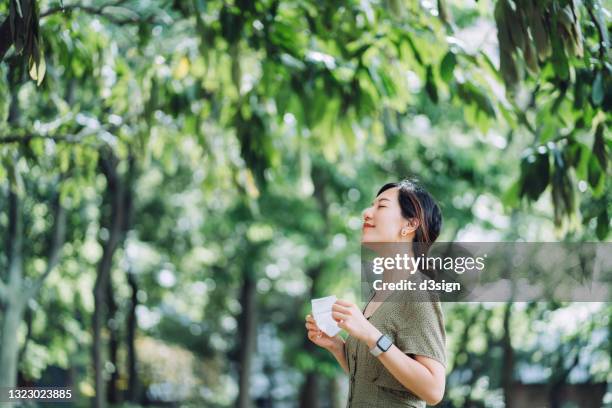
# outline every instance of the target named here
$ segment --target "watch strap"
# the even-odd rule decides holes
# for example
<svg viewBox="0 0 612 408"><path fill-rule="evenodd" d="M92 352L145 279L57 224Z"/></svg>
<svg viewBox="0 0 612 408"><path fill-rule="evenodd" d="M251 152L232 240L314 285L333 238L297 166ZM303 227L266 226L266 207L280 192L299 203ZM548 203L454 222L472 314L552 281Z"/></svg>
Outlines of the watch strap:
<svg viewBox="0 0 612 408"><path fill-rule="evenodd" d="M372 355L376 357L377 357L384 352L388 350L389 346L387 349L382 349L379 345L380 340L384 338L388 339L390 343L390 341L386 335L382 334L379 338L375 344L372 349L369 350Z"/></svg>
<svg viewBox="0 0 612 408"><path fill-rule="evenodd" d="M379 344L375 344L373 348L369 350L372 355L376 357L377 357L384 352L383 351L378 345Z"/></svg>

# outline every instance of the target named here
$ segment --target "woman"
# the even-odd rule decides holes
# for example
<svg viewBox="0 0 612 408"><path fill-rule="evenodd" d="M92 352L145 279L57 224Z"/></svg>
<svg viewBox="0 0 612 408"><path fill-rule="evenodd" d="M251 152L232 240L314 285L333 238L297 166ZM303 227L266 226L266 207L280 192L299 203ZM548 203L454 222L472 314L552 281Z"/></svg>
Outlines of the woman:
<svg viewBox="0 0 612 408"><path fill-rule="evenodd" d="M306 326L310 340L333 354L342 368L351 377L347 408L378 408L410 407L419 408L439 403L443 398L445 387L446 357L445 345L446 339L442 310L439 301L403 302L384 298L386 296L403 296L397 292L389 293L375 292L363 311L351 302L339 300L332 306L332 317L338 322L338 326L349 333L345 343L341 336L329 337L319 329L311 315L306 316ZM364 222L362 233L362 243L398 242L431 244L436 240L440 232L442 221L440 209L431 195L414 181L404 180L398 183L389 183L382 187L372 205L363 212Z"/></svg>

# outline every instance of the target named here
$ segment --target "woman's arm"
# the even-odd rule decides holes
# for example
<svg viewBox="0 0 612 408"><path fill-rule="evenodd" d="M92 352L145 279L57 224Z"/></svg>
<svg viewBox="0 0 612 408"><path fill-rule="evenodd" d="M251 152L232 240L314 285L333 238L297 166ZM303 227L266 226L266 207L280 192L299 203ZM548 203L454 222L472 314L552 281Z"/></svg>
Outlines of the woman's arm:
<svg viewBox="0 0 612 408"><path fill-rule="evenodd" d="M379 355L378 358L381 362L398 381L413 393L422 399L429 405L436 405L441 401L444 395L446 371L443 365L439 362L426 356L416 355L414 359L404 353L396 346L392 345L387 351ZM373 330L366 341L369 349L372 349L382 334L372 325Z"/></svg>
<svg viewBox="0 0 612 408"><path fill-rule="evenodd" d="M313 317L310 314L306 316L306 323L305 325L308 331L307 335L310 340L317 345L326 349L334 356L343 370L347 373L349 372L344 350L345 344L344 340L338 335L330 337L319 329Z"/></svg>
<svg viewBox="0 0 612 408"><path fill-rule="evenodd" d="M393 345L385 352L379 355L379 360L396 379L409 390L430 405L435 405L442 400L445 388L445 368L439 361L423 356L417 355L414 359L403 353L397 346ZM365 318L359 308L351 302L339 300L332 306L332 315L340 327L346 330L352 336L366 343L369 349L373 348L382 333Z"/></svg>
<svg viewBox="0 0 612 408"><path fill-rule="evenodd" d="M342 367L343 371L348 374L349 372L348 366L344 350L345 344L343 340L342 343L338 346L337 346L333 349L328 349L336 359L341 367Z"/></svg>

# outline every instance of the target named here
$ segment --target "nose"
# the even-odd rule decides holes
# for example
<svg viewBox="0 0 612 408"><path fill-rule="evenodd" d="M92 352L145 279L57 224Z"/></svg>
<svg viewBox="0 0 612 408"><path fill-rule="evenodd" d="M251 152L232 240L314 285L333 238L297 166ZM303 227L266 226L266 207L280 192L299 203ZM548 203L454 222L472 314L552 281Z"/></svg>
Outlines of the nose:
<svg viewBox="0 0 612 408"><path fill-rule="evenodd" d="M373 207L369 207L363 210L362 215L364 221L368 221L372 219L373 214Z"/></svg>

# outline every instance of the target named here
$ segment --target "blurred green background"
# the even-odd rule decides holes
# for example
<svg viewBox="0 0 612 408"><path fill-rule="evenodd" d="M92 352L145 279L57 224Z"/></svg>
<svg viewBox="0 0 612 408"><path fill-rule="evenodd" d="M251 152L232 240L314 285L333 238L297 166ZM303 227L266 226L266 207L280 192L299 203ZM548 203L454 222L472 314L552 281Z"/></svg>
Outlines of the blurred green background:
<svg viewBox="0 0 612 408"><path fill-rule="evenodd" d="M305 0L301 1L109 0L102 1L2 0L0 8L0 194L0 386L72 386L79 406L342 407L346 397L347 381L331 356L308 342L303 325L311 298L332 294L358 302L361 213L382 184L415 175L440 202L445 219L440 241L610 241L610 83L610 1L589 0L497 1ZM444 303L449 361L444 407L598 407L612 404L610 338L612 309L609 303Z"/></svg>

